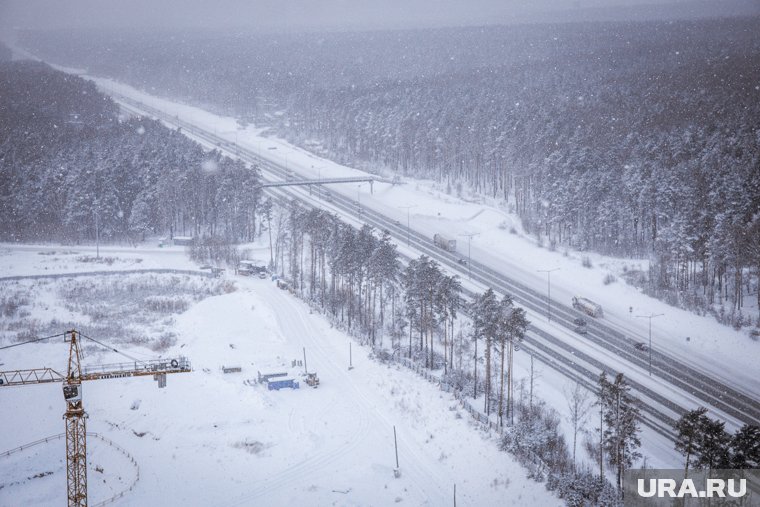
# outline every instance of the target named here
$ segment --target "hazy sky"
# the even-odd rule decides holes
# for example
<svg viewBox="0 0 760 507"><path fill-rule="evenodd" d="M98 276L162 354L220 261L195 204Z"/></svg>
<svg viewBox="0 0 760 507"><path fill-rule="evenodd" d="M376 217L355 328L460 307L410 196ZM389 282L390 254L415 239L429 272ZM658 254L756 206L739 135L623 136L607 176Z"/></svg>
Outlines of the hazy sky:
<svg viewBox="0 0 760 507"><path fill-rule="evenodd" d="M607 18L641 17L641 11L651 10L653 17L664 4L677 5L668 9L674 12L714 8L718 12L726 12L726 5L760 6L759 0L619 0L0 0L0 28L22 27L27 28L134 27L251 27L278 30L327 29L402 28L426 26L447 26L532 21L550 18L556 20L585 16Z"/></svg>

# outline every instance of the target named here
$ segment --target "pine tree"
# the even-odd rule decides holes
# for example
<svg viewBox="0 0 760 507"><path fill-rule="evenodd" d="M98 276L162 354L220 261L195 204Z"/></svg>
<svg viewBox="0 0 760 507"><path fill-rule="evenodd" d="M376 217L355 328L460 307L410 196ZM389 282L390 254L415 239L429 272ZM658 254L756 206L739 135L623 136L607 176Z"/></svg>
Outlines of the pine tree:
<svg viewBox="0 0 760 507"><path fill-rule="evenodd" d="M730 446L731 450L731 467L741 469L760 469L760 427L755 425L744 424L732 437Z"/></svg>
<svg viewBox="0 0 760 507"><path fill-rule="evenodd" d="M703 432L708 419L706 415L707 410L704 406L686 413L675 423L675 429L677 432L677 438L675 444L675 449L685 456L685 475L689 473L690 461L700 447L703 439Z"/></svg>
<svg viewBox="0 0 760 507"><path fill-rule="evenodd" d="M641 445L639 437L640 428L638 423L639 401L630 395L630 387L627 383L622 373L616 375L614 382L609 382L603 372L600 377L601 402L605 426L603 434L603 445L609 464L615 467L617 472L616 482L618 489L622 489L622 480L625 469L630 468L641 455L637 450Z"/></svg>
<svg viewBox="0 0 760 507"><path fill-rule="evenodd" d="M484 342L484 353L486 370L484 377L484 395L485 393L484 409L487 415L490 411L491 381L491 350L493 346L494 340L498 333L499 313L499 306L494 291L490 288L481 295L475 298L471 307L471 311L473 318L473 338L476 342L475 375L477 380L477 338L483 338Z"/></svg>
<svg viewBox="0 0 760 507"><path fill-rule="evenodd" d="M694 468L708 470L726 468L730 466L730 453L731 436L724 430L725 422L706 418L702 421L701 428L701 437L699 441L699 445L695 453Z"/></svg>

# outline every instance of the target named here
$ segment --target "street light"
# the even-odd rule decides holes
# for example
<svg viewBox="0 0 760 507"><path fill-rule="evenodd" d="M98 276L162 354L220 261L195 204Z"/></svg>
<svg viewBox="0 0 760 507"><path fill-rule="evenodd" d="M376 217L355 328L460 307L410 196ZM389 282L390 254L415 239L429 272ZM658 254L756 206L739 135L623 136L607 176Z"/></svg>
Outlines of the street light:
<svg viewBox="0 0 760 507"><path fill-rule="evenodd" d="M99 259L99 206L99 202L94 211L95 218L96 238L96 258Z"/></svg>
<svg viewBox="0 0 760 507"><path fill-rule="evenodd" d="M551 322L551 295L550 288L551 272L556 271L562 269L560 268L552 268L554 269L546 270L536 270L539 272L547 273L548 281L548 321Z"/></svg>
<svg viewBox="0 0 760 507"><path fill-rule="evenodd" d="M468 276L470 280L472 279L471 274L471 241L472 237L479 235L479 233L464 233L466 234L461 234L458 236L467 237L468 239Z"/></svg>
<svg viewBox="0 0 760 507"><path fill-rule="evenodd" d="M407 205L405 206L399 206L399 208L408 210L407 211L407 243L409 247L410 245L410 209L413 208L417 207L417 205Z"/></svg>
<svg viewBox="0 0 760 507"><path fill-rule="evenodd" d="M320 166L316 168L318 171L318 185L317 183L318 191L318 198L321 202L322 198L321 172L323 166ZM314 168L313 165L312 168Z"/></svg>
<svg viewBox="0 0 760 507"><path fill-rule="evenodd" d="M651 314L647 316L643 315L637 315L637 318L647 318L649 321L649 375L652 376L652 344L651 323L652 319L663 315L665 314Z"/></svg>

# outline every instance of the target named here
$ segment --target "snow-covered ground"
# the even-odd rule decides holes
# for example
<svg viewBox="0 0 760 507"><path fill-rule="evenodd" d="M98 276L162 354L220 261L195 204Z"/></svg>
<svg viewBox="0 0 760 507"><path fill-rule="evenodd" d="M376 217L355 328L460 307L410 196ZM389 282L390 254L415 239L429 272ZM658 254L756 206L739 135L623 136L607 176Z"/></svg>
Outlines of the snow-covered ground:
<svg viewBox="0 0 760 507"><path fill-rule="evenodd" d="M562 502L525 477L526 472L496 446L495 437L480 430L454 398L405 369L386 366L368 358L368 350L353 343L353 370L348 369L349 338L288 293L278 289L271 281L231 276L240 288L235 292L205 299L178 316L173 326L180 339L164 356L184 355L192 359L194 372L167 376L168 388L159 390L149 377L88 382L83 387L88 429L117 444L136 459L140 478L135 488L115 505L293 505L444 505L453 501L455 483L459 505L558 505ZM51 504L64 497L65 485L63 440L55 440L0 458L0 505ZM64 431L61 417L64 407L59 384L6 388L1 393L4 431L0 433L0 452ZM91 504L117 493L133 481L136 471L124 454L103 440L88 439ZM0 370L49 366L64 371L68 350L62 340L5 349L0 357ZM246 384L260 372L285 371L300 374L292 362L303 358L304 347L309 370L318 372L322 385L314 390L302 383L299 390L267 391L263 386ZM49 266L47 271L65 271L71 268L63 255L56 264L28 249L20 251L6 246L6 263L24 255ZM119 360L113 353L90 353L84 362L88 364ZM164 252L139 251L146 263L164 263ZM394 425L398 435L400 478L394 478L395 458L393 439ZM144 357L150 350L123 347L124 352ZM223 374L222 366L240 366L242 373ZM40 268L30 261L25 266L33 273ZM58 311L52 300L48 308L52 317ZM10 273L3 263L0 276Z"/></svg>

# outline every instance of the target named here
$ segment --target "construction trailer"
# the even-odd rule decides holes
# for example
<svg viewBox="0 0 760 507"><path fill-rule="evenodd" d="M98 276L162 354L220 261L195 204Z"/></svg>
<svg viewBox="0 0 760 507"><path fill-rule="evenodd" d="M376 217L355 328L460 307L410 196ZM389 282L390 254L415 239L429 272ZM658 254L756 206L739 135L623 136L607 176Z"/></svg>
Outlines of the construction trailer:
<svg viewBox="0 0 760 507"><path fill-rule="evenodd" d="M271 378L266 382L268 390L279 390L285 388L299 389L299 383L295 379L289 378Z"/></svg>

